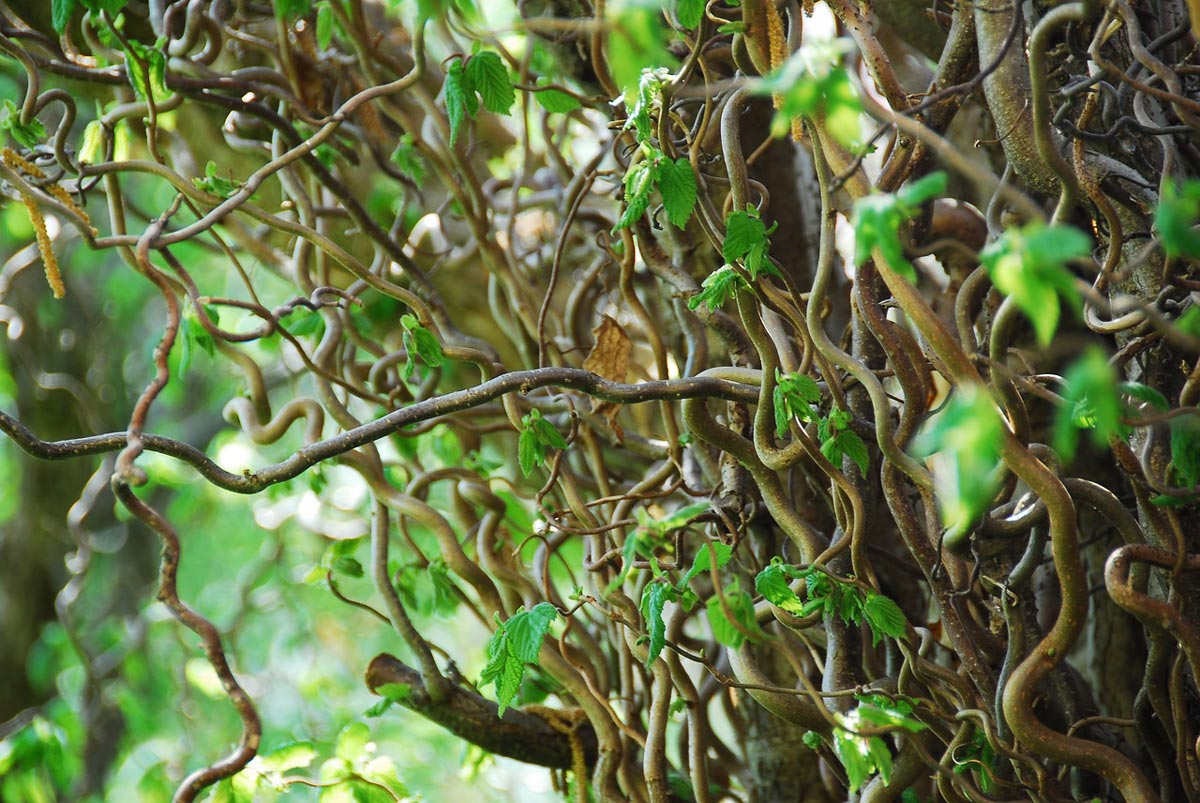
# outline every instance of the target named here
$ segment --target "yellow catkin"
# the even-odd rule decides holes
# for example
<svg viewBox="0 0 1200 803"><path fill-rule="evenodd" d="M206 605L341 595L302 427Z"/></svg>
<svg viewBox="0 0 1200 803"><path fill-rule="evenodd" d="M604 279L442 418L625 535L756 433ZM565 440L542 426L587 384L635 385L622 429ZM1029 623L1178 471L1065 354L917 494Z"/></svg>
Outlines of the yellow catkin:
<svg viewBox="0 0 1200 803"><path fill-rule="evenodd" d="M774 2L768 2L766 10L768 42L769 48L769 61L771 70L777 70L786 60L788 55L786 38L782 20ZM773 106L778 110L782 105L782 96L778 94L773 94Z"/></svg>
<svg viewBox="0 0 1200 803"><path fill-rule="evenodd" d="M17 188L35 231L39 252L43 261L46 278L55 298L60 299L65 296L65 285L52 247L45 220L33 196L22 188ZM45 175L40 169L20 156L10 148L4 148L2 155L5 165L13 169L20 169L28 175L44 179Z"/></svg>

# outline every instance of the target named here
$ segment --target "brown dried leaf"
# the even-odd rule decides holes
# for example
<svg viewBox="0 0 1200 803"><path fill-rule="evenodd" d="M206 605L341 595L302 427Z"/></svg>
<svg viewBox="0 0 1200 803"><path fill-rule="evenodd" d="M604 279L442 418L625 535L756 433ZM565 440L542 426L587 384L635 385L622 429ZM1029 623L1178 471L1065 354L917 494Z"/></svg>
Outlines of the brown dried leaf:
<svg viewBox="0 0 1200 803"><path fill-rule="evenodd" d="M593 329L595 342L583 365L584 369L615 382L622 382L626 380L629 360L632 350L631 340L616 320L607 315L602 318L600 325ZM593 399L592 412L602 414L611 422L615 419L618 406Z"/></svg>

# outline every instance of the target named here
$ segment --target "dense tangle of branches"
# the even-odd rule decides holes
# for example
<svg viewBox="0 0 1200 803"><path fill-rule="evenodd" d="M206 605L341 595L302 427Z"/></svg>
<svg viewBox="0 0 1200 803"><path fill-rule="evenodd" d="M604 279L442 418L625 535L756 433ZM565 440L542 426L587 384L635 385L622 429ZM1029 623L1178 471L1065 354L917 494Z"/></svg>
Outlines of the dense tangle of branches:
<svg viewBox="0 0 1200 803"><path fill-rule="evenodd" d="M793 138L770 138L771 97L754 94L753 76L778 68L807 41L799 2L708 3L698 28L683 29L671 4L665 17L677 66L663 75L646 134L627 122L636 92L613 79L623 18L600 3L520 4L522 20L499 33L448 7L428 21L363 0L327 3L337 34L319 44L315 8L234 0L154 0L125 7L123 29L84 2L59 37L37 4L0 3L0 50L24 71L18 125L45 124L45 142L8 152L0 171L7 197L28 204L55 293L72 293L73 276L56 274L52 255L74 245L113 255L161 294L162 335L125 431L50 443L5 413L0 428L29 453L52 461L115 453L100 469L123 506L163 540L160 599L200 639L244 725L237 748L182 779L176 799L187 800L246 765L258 749L262 725L214 626L176 593L184 521L169 521L138 489L146 450L177 457L218 487L252 495L329 460L353 467L370 489L372 605L408 647L404 660L380 655L367 672L368 685L411 684L404 704L487 749L588 778L597 800L678 800L680 777L696 799L845 800L852 778L830 748L838 731L883 738L894 764L854 793L864 800L945 800L1200 800L1200 584L1200 517L1189 493L1170 482L1169 420L1189 413L1200 392L1195 336L1172 324L1192 303L1194 262L1164 257L1151 222L1164 187L1200 169L1196 37L1182 2L1101 1L1015 5L1008 1L826 3L854 46L845 58L874 129L875 153L847 149L819 110L793 121ZM490 625L547 601L564 617L538 654L555 696L504 715L417 626L388 571L394 556L423 565L443 559L460 590L460 613ZM152 433L154 410L187 324L244 376L245 395L230 400L224 415L258 444L304 441L288 458L256 472L228 472L196 446ZM954 387L984 386L1004 416L1000 483L980 521L947 539L932 464L912 456L913 437ZM1042 349L1017 305L994 288L979 252L1004 231L1035 222L1070 224L1094 237L1094 252L1070 264L1083 312ZM1126 417L1127 433L1070 461L1047 446L1067 367L1087 343L1101 344L1120 375L1164 393L1172 411ZM797 615L755 594L750 619L730 611L774 558L899 602L908 620L903 637L879 639L835 610ZM850 272L840 227L857 199L900 188L940 167L949 171L951 199L926 203L900 233L918 282L878 248ZM452 146L444 81L474 41L500 54L518 92L513 116L466 119ZM617 227L633 193L623 178L644 155L638 136L691 169L699 192L690 224L678 229L656 203ZM407 444L442 424L464 452L512 454L534 411L568 440L525 480L515 466L426 465ZM751 206L772 224L769 272L736 271L743 287L728 305L687 304L722 261L728 214ZM849 453L829 452L816 420L775 427L776 383L797 374L816 380L821 409L849 413L844 427L870 446L864 472ZM675 583L708 544L732 546L732 559L691 579L698 605L665 605L662 654L647 664L652 623L642 600L650 584ZM908 706L920 729L851 723L866 694ZM498 490L513 492L539 512L534 532L512 531ZM67 86L106 99L88 161L79 160L89 108ZM193 244L223 256L224 273L194 271L180 250ZM711 598L746 638L720 644L709 627ZM651 522L699 502L705 511L654 537ZM534 101L547 87L578 102L553 114ZM255 342L281 338L283 365L264 365ZM170 188L170 203L151 209L130 187ZM319 314L320 329L293 335L287 322ZM33 247L9 261L4 277L36 263ZM439 554L419 550L411 526L432 533ZM418 356L417 330L434 335L438 348Z"/></svg>

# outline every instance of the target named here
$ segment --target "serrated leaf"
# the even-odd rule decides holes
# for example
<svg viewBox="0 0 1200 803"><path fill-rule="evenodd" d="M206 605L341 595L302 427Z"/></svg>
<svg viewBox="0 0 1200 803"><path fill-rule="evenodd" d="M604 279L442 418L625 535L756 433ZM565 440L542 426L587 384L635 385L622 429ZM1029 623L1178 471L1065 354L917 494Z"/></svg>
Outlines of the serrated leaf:
<svg viewBox="0 0 1200 803"><path fill-rule="evenodd" d="M474 90L478 92L482 100L484 108L493 113L508 115L515 101L515 93L508 71L499 55L492 51L482 51L470 57L465 66L465 74Z"/></svg>
<svg viewBox="0 0 1200 803"><path fill-rule="evenodd" d="M663 201L669 222L677 228L683 229L693 212L697 199L697 188L695 176L689 161L684 157L673 162L665 158L659 165L658 189Z"/></svg>
<svg viewBox="0 0 1200 803"><path fill-rule="evenodd" d="M532 424L540 443L547 448L563 449L567 448L568 444L565 438L551 422L543 418L538 417L532 420Z"/></svg>
<svg viewBox="0 0 1200 803"><path fill-rule="evenodd" d="M478 109L478 102L475 91L464 71L462 59L456 59L448 66L443 90L450 131L450 144L452 148L456 143L463 123L468 116L474 118Z"/></svg>
<svg viewBox="0 0 1200 803"><path fill-rule="evenodd" d="M902 610L892 599L884 595L869 591L863 605L863 615L872 632L873 644L877 645L884 634L900 640L907 633L907 620Z"/></svg>
<svg viewBox="0 0 1200 803"><path fill-rule="evenodd" d="M932 173L895 194L879 194L867 196L855 202L852 222L855 232L855 264L860 265L870 258L873 249L878 249L889 266L912 283L916 283L917 277L915 269L904 255L899 237L901 225L919 212L920 204L944 192L946 178L944 173Z"/></svg>
<svg viewBox="0 0 1200 803"><path fill-rule="evenodd" d="M423 327L418 327L412 331L415 343L416 353L428 367L435 368L442 366L445 360L441 345L435 336L427 329Z"/></svg>
<svg viewBox="0 0 1200 803"><path fill-rule="evenodd" d="M856 792L873 772L874 763L869 757L869 753L865 748L864 740L840 728L834 728L834 751L846 770L849 792Z"/></svg>
<svg viewBox="0 0 1200 803"><path fill-rule="evenodd" d="M51 6L52 24L55 31L60 35L64 33L76 6L76 0L52 0Z"/></svg>
<svg viewBox="0 0 1200 803"><path fill-rule="evenodd" d="M689 309L695 309L704 303L712 312L720 309L737 290L744 285L744 280L731 266L725 265L705 278L701 285L701 291L688 300Z"/></svg>
<svg viewBox="0 0 1200 803"><path fill-rule="evenodd" d="M150 46L128 38L125 43L126 69L128 78L136 93L141 97L160 102L168 95L165 79L167 61L165 52L158 46Z"/></svg>
<svg viewBox="0 0 1200 803"><path fill-rule="evenodd" d="M507 645L510 655L525 663L536 663L542 643L551 623L558 617L558 611L552 603L542 602L530 609L516 614L505 623L505 628L509 634Z"/></svg>
<svg viewBox="0 0 1200 803"><path fill-rule="evenodd" d="M857 467L862 476L866 478L869 465L869 458L867 445L858 434L850 430L844 430L836 435L833 441L841 455L849 458Z"/></svg>
<svg viewBox="0 0 1200 803"><path fill-rule="evenodd" d="M34 116L27 125L20 122L21 111L13 101L5 99L4 104L4 115L0 119L0 130L7 130L18 143L26 148L32 149L44 141L47 135L43 124Z"/></svg>
<svg viewBox="0 0 1200 803"><path fill-rule="evenodd" d="M726 565L732 557L733 546L720 542L706 542L696 553L691 567L678 584L679 589L685 588L697 574L712 571L714 552L716 559L716 567L720 569Z"/></svg>
<svg viewBox="0 0 1200 803"><path fill-rule="evenodd" d="M668 584L655 582L647 585L643 590L640 605L650 639L646 661L647 666L653 663L665 646L665 624L663 618L663 610L666 602L670 597L672 590Z"/></svg>
<svg viewBox="0 0 1200 803"><path fill-rule="evenodd" d="M724 598L732 620L726 615L719 596L715 595L709 599L706 605L706 613L714 638L721 644L736 649L746 641L748 632L752 639L756 641L763 636L755 617L753 601L749 594L741 590L736 580L724 588Z"/></svg>
<svg viewBox="0 0 1200 803"><path fill-rule="evenodd" d="M851 146L860 139L860 119L862 108L849 74L839 63L845 53L854 47L847 38L805 43L781 65L760 80L752 83L750 88L757 94L771 94L776 100L777 112L772 122L771 133L777 137L787 135L794 121L801 118L819 119L830 134L843 145Z"/></svg>
<svg viewBox="0 0 1200 803"><path fill-rule="evenodd" d="M240 190L243 185L242 182L237 181L218 175L215 162L210 160L206 165L206 174L204 178L192 177L193 184L200 190L225 199L229 198Z"/></svg>
<svg viewBox="0 0 1200 803"><path fill-rule="evenodd" d="M755 577L755 590L769 602L781 609L794 615L800 616L804 604L791 588L789 580L794 579L795 571L780 562L773 561Z"/></svg>
<svg viewBox="0 0 1200 803"><path fill-rule="evenodd" d="M722 248L723 259L728 263L732 263L739 259L745 259L756 250L765 250L767 246L767 234L765 225L754 208L746 210L736 210L730 213L726 220L726 233Z"/></svg>
<svg viewBox="0 0 1200 803"><path fill-rule="evenodd" d="M519 465L523 475L528 477L539 464L543 457L542 449L535 433L529 428L524 428L520 434L518 444L518 455Z"/></svg>
<svg viewBox="0 0 1200 803"><path fill-rule="evenodd" d="M1033 323L1039 344L1046 347L1053 338L1059 318L1059 296L1076 310L1081 309L1081 300L1066 265L1069 260L1085 256L1090 252L1091 239L1081 231L1069 226L1044 227L1040 224L1031 224L1018 229L1010 229L981 252L980 258L997 288L1012 299Z"/></svg>

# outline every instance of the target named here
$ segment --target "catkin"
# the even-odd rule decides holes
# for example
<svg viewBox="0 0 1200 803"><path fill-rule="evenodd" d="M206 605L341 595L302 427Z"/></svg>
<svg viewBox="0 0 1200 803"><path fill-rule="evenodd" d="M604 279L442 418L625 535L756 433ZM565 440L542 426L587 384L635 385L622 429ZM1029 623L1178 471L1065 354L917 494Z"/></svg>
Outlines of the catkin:
<svg viewBox="0 0 1200 803"><path fill-rule="evenodd" d="M52 247L45 220L33 196L23 188L17 188L35 230L37 243L44 266L46 278L55 298L60 300L65 294L65 285ZM18 169L35 178L44 178L45 174L37 167L23 158L10 148L5 148L2 153L4 164L12 169ZM69 206L77 208L72 201Z"/></svg>

